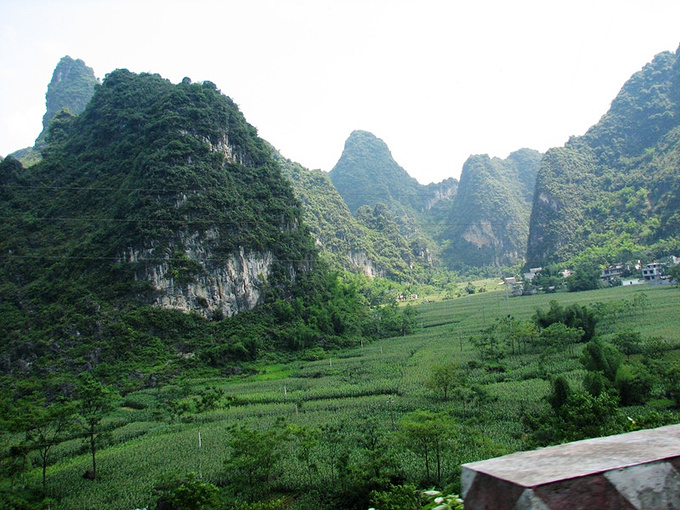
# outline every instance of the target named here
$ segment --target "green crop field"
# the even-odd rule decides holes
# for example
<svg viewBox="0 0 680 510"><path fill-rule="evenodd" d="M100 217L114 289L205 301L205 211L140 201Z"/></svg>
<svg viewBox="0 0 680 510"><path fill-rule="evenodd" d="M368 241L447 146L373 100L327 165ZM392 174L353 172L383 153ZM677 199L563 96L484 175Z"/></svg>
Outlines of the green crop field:
<svg viewBox="0 0 680 510"><path fill-rule="evenodd" d="M339 484L338 459L351 459L365 443L369 429L378 431L379 438L388 442L406 479L416 484L426 483L422 457L404 444L399 433L401 419L419 409L446 413L453 418L453 437L442 460L442 482L456 488L460 464L525 448L526 430L521 415L546 411L551 376L563 375L578 388L586 370L578 360L583 344L578 344L573 352L508 354L499 362L503 369L493 370L478 363L479 355L470 338L505 316L528 320L537 308L548 309L551 299L565 305L630 304L639 293L646 295L644 310L613 306L608 320L599 324L600 334L633 328L645 338L659 337L669 349L663 355L674 359L680 340L680 289L669 286L632 286L577 293L562 293L509 298L504 291L485 292L455 299L416 305L420 327L415 334L368 343L356 348L329 353L322 359L246 367L245 375L219 376L184 380L175 385L149 389L126 395L122 407L108 418L109 446L98 452L99 477L95 482L81 478L91 461L80 440L71 440L55 448L56 463L48 468L48 492L59 501L52 509L155 508L154 487L165 474L193 472L219 486L226 478L224 461L230 455L229 427L245 425L262 431L271 427L282 417L286 423L320 431L312 450L313 465L303 460L302 445L291 442L281 461L280 474L273 483L279 493L299 494L290 500L290 508L308 508L311 503L298 495L313 486ZM448 400L425 384L434 367L450 362L459 365L464 376L466 390L452 394ZM209 388L221 395L215 407L199 413L196 409L198 395ZM29 472L31 482L39 484L40 469Z"/></svg>

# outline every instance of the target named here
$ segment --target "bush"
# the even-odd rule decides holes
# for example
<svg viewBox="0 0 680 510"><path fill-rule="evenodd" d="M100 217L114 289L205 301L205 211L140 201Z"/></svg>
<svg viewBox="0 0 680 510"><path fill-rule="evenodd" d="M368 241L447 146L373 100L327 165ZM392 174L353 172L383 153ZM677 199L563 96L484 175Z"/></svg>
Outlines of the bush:
<svg viewBox="0 0 680 510"><path fill-rule="evenodd" d="M625 406L638 405L644 404L649 397L652 387L652 379L650 374L642 367L638 365L632 365L622 364L616 372L615 385L619 393L621 405Z"/></svg>
<svg viewBox="0 0 680 510"><path fill-rule="evenodd" d="M154 406L155 398L149 394L137 393L135 394L130 394L126 396L122 403L122 406L138 410L143 410Z"/></svg>
<svg viewBox="0 0 680 510"><path fill-rule="evenodd" d="M369 496L371 504L376 510L417 510L422 508L428 501L411 485L391 485L389 489L385 491L372 491Z"/></svg>

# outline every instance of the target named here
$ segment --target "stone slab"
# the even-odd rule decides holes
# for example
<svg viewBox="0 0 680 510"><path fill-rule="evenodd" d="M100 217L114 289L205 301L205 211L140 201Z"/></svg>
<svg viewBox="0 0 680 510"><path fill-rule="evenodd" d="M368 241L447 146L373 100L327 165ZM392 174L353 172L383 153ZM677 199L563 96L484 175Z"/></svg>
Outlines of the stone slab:
<svg viewBox="0 0 680 510"><path fill-rule="evenodd" d="M464 464L463 469L487 474L526 487L530 487L562 480L603 472L680 456L680 425L673 425L664 427L580 441L529 451L516 453L488 460ZM467 477L463 473L463 481Z"/></svg>
<svg viewBox="0 0 680 510"><path fill-rule="evenodd" d="M581 441L525 452L520 452L489 460L462 465L462 494L466 510L655 510L680 509L680 424L664 427Z"/></svg>

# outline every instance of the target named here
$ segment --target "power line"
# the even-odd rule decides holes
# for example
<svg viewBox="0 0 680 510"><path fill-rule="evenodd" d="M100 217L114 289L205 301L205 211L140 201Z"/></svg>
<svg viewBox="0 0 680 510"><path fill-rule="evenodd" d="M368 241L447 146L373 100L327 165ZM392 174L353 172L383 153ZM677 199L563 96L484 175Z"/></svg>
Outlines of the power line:
<svg viewBox="0 0 680 510"><path fill-rule="evenodd" d="M61 190L84 191L97 191L110 192L114 191L137 192L160 193L186 193L215 192L210 188L135 188L113 187L96 187L74 186L65 186L43 185L38 186L22 185L2 185L3 189L12 191L17 190ZM427 193L394 193L386 192L382 193L370 192L359 192L339 194L341 196L376 197L395 197L393 198L406 197L437 198L445 199L449 197L437 197L436 195Z"/></svg>
<svg viewBox="0 0 680 510"><path fill-rule="evenodd" d="M261 223L250 220L238 221L226 221L210 219L188 219L184 218L170 219L134 218L111 218L101 217L97 218L89 217L35 217L13 216L6 216L2 220L22 222L33 221L59 221L98 222L137 223L184 223L188 224L211 223L218 225L255 225ZM477 225L477 223L469 222L464 223L456 222L426 222L420 221L417 225L452 226L468 226Z"/></svg>
<svg viewBox="0 0 680 510"><path fill-rule="evenodd" d="M140 262L185 262L189 261L196 262L223 262L232 260L238 257L211 257L193 258L189 259L181 257L169 257L167 258L161 257L139 258L135 260L127 260L127 256L83 256L61 255L20 255L10 254L8 255L0 255L0 260L22 259L29 260L90 260L109 261L132 264ZM282 259L272 258L271 262L290 263L309 263L311 259Z"/></svg>

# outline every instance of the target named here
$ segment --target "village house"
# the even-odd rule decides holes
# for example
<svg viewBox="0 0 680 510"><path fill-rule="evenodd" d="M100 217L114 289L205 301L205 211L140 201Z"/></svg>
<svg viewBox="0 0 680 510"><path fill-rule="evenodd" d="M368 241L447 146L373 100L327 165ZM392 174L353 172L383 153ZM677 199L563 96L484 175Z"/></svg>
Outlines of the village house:
<svg viewBox="0 0 680 510"><path fill-rule="evenodd" d="M504 283L508 288L509 291L515 296L522 295L524 288L523 282L519 281L514 277L503 278Z"/></svg>
<svg viewBox="0 0 680 510"><path fill-rule="evenodd" d="M524 273L523 276L525 281L530 282L531 282L536 275L537 274L544 269L541 267L537 267L539 268L530 268L528 273Z"/></svg>
<svg viewBox="0 0 680 510"><path fill-rule="evenodd" d="M621 278L623 274L624 270L624 264L615 264L602 269L600 277L602 281L609 282L616 278Z"/></svg>
<svg viewBox="0 0 680 510"><path fill-rule="evenodd" d="M663 270L666 264L659 262L654 262L645 265L642 270L643 279L647 282L660 282L663 278Z"/></svg>

